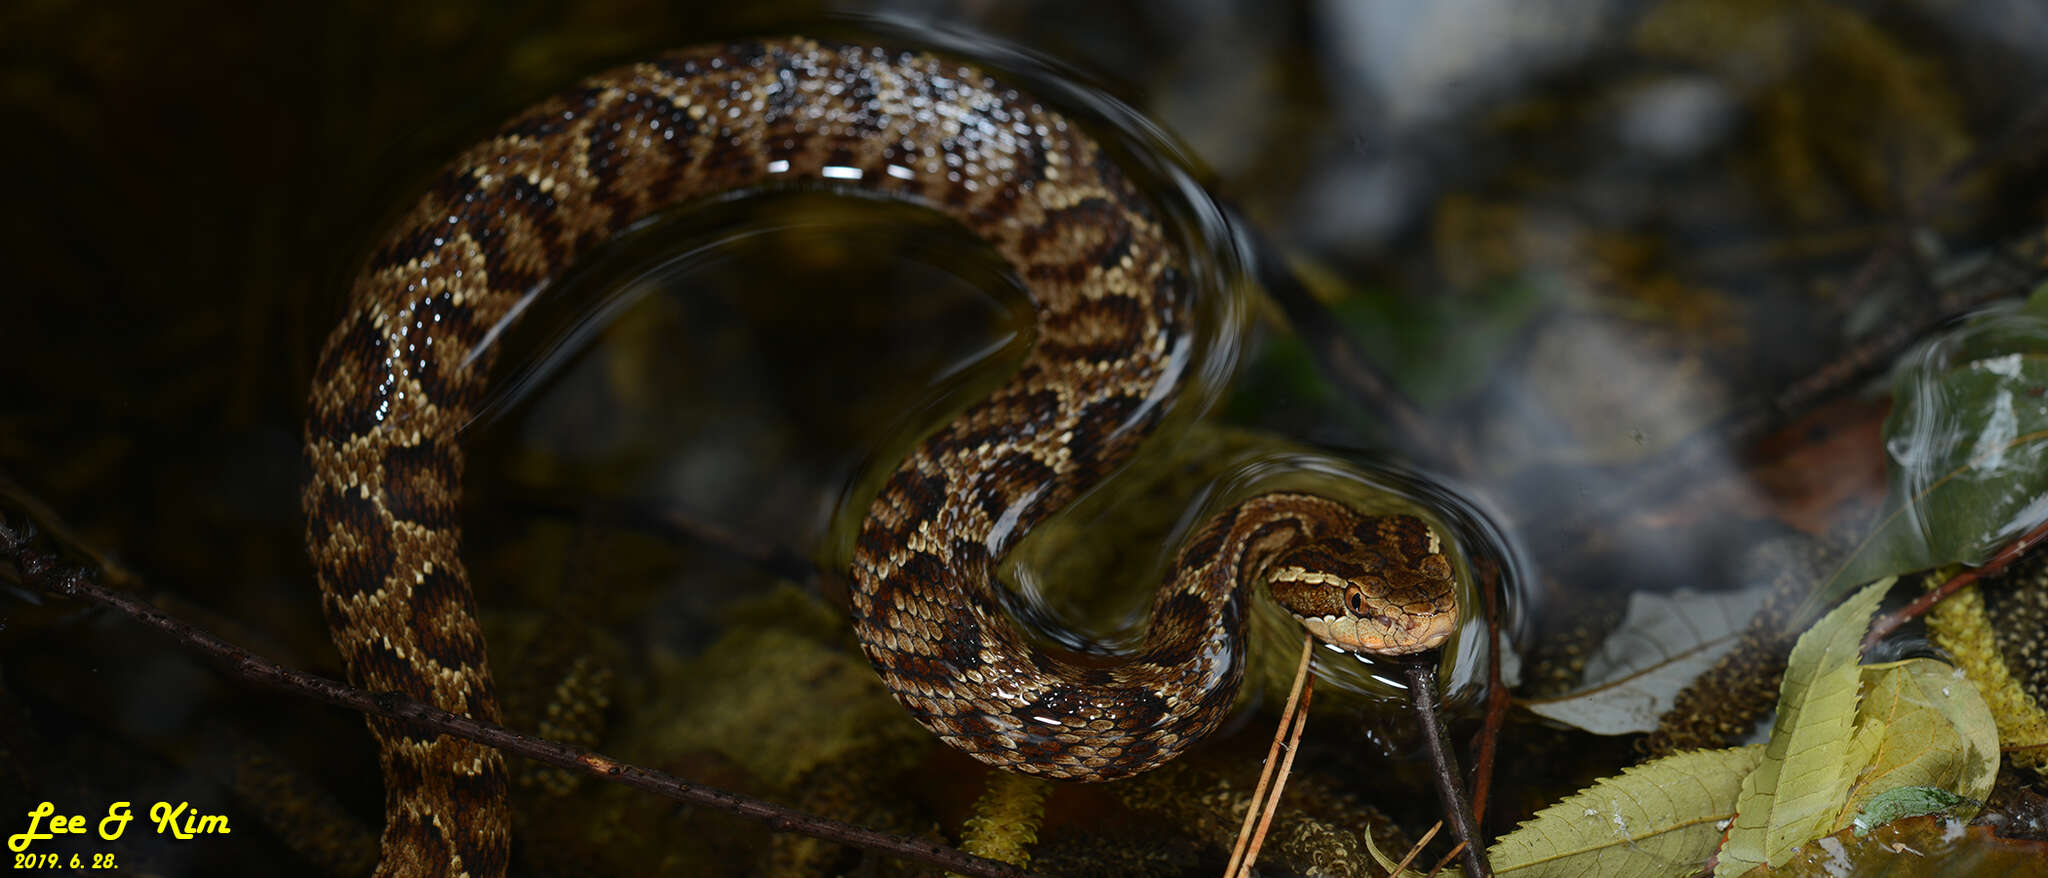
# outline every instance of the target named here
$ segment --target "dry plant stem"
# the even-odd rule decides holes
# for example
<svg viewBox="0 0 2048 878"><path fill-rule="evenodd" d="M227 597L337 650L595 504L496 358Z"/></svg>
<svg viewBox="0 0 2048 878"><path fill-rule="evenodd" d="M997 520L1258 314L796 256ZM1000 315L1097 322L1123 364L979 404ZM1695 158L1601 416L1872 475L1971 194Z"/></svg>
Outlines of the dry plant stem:
<svg viewBox="0 0 2048 878"><path fill-rule="evenodd" d="M101 586L84 570L59 566L54 556L29 546L30 535L0 521L0 557L12 557L25 582L61 595L83 599L116 610L219 662L233 676L255 685L370 714L405 721L430 730L474 741L506 752L672 798L764 822L775 832L792 832L942 867L965 875L1016 878L1030 874L1019 868L926 841L902 837L812 815L762 800L693 783L578 748L553 742L445 711L390 693L370 694L329 679L281 667L166 614L146 602Z"/></svg>
<svg viewBox="0 0 2048 878"><path fill-rule="evenodd" d="M1259 843L1251 841L1262 803L1266 801L1269 784L1273 783L1284 741L1286 749L1285 764L1291 766L1294 742L1298 740L1305 721L1306 701L1312 685L1308 672L1315 642L1312 635L1305 634L1303 651L1280 722L1277 727L1253 795L1247 805L1247 811L1225 872L1225 878L1233 878L1255 861ZM1280 767L1279 786L1284 786L1286 767ZM1281 791L1276 786L1272 791L1271 800L1277 802ZM1257 827L1261 843L1264 835L1264 827ZM1271 808L1266 808L1266 812L1270 820Z"/></svg>
<svg viewBox="0 0 2048 878"><path fill-rule="evenodd" d="M1465 851L1469 849L1467 843L1460 841L1427 873L1426 878L1434 878L1448 865L1450 861L1457 858Z"/></svg>
<svg viewBox="0 0 2048 878"><path fill-rule="evenodd" d="M1948 580L1938 587L1923 593L1905 607L1879 618L1873 625L1861 644L1862 650L1867 651L1900 626L1924 613L1941 600L1986 576L1996 574L2025 555L2028 550L2048 538L2048 521L2044 521L2025 534L2003 547L1997 554L1980 566L1966 570Z"/></svg>
<svg viewBox="0 0 2048 878"><path fill-rule="evenodd" d="M1392 871L1393 875L1398 875L1408 868L1415 859L1434 838L1444 825L1441 819L1431 826L1396 865Z"/></svg>
<svg viewBox="0 0 2048 878"><path fill-rule="evenodd" d="M1430 758L1441 804L1458 840L1464 847L1463 858L1468 878L1482 878L1491 874L1479 837L1472 811L1461 788L1455 756L1450 749L1442 721L1436 710L1436 651L1431 651L1404 662L1404 670L1412 701Z"/></svg>
<svg viewBox="0 0 2048 878"><path fill-rule="evenodd" d="M1308 707L1313 687L1312 676L1303 687L1300 708L1295 714L1281 763L1275 778L1273 786L1262 808L1258 825L1248 844L1238 878L1250 878L1252 865L1256 860L1267 836L1298 748L1298 743L1305 727Z"/></svg>

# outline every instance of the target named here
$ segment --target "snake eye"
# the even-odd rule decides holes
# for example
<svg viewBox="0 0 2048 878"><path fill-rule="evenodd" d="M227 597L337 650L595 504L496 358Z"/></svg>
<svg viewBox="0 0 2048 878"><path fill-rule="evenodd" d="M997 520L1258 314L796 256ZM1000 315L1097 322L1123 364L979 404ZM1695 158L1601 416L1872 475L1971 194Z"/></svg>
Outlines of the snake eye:
<svg viewBox="0 0 2048 878"><path fill-rule="evenodd" d="M1345 604L1350 613L1355 616L1363 616L1366 611L1366 599L1363 589L1356 584L1347 586L1345 597Z"/></svg>

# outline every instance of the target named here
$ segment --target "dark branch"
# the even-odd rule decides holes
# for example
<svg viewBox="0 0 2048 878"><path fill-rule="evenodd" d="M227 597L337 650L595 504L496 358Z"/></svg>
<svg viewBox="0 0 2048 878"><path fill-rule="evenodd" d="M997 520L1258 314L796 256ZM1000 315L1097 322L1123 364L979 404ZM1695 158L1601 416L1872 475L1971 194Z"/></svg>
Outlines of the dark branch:
<svg viewBox="0 0 2048 878"><path fill-rule="evenodd" d="M1011 865L975 856L943 845L889 834L805 813L760 799L697 784L579 748L550 741L438 709L394 693L371 694L329 679L281 667L168 615L146 601L103 587L88 570L60 564L53 554L33 547L30 530L17 530L0 519L0 558L12 558L24 584L109 607L165 634L181 644L218 662L235 678L263 687L374 715L401 720L536 761L763 822L775 831L796 833L939 866L958 873L995 878L1021 878L1029 873Z"/></svg>
<svg viewBox="0 0 2048 878"><path fill-rule="evenodd" d="M1404 670L1414 709L1421 726L1441 804L1461 846L1466 875L1482 878L1492 875L1472 810L1461 788L1456 758L1450 749L1442 720L1436 710L1436 653L1432 651L1403 663Z"/></svg>
<svg viewBox="0 0 2048 878"><path fill-rule="evenodd" d="M2003 547L2000 551L1982 565L1964 571L1948 580L1941 585L1920 595L1908 605L1875 621L1861 644L1861 650L1866 651L1907 622L1923 614L1942 599L1983 578L1997 574L2025 555L2028 550L2048 539L2048 521L2044 521Z"/></svg>
<svg viewBox="0 0 2048 878"><path fill-rule="evenodd" d="M1481 593L1484 597L1488 635L1490 639L1485 719L1476 744L1475 766L1472 785L1472 809L1474 822L1483 827L1500 734L1511 699L1502 675L1501 654L1503 650L1500 634L1500 566L1496 560L1488 558L1479 560L1477 567Z"/></svg>

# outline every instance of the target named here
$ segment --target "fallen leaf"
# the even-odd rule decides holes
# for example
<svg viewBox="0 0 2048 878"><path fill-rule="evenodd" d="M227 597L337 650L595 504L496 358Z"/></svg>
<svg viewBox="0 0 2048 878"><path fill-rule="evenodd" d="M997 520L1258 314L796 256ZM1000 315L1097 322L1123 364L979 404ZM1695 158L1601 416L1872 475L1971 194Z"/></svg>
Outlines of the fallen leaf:
<svg viewBox="0 0 2048 878"><path fill-rule="evenodd" d="M1815 596L1825 602L1857 583L1954 563L1979 564L2000 546L2048 518L2048 392L2048 302L2037 296L2025 309L2003 308L1983 312L1959 329L1927 342L1903 359L1893 386L1894 408L1885 428L1891 487L1880 522Z"/></svg>
<svg viewBox="0 0 2048 878"><path fill-rule="evenodd" d="M1850 827L1855 837L1864 837L1872 828L1908 817L1941 814L1972 801L1947 790L1934 787L1909 786L1890 789L1871 798L1859 812Z"/></svg>
<svg viewBox="0 0 2048 878"><path fill-rule="evenodd" d="M1718 857L1715 878L1737 875L1761 863L1781 863L1801 843L1830 831L1835 814L1854 778L1854 768L1847 765L1858 698L1860 642L1876 607L1895 580L1885 579L1866 587L1834 609L1800 637L1789 658L1775 721L1762 761L1743 781L1737 816Z"/></svg>
<svg viewBox="0 0 2048 878"><path fill-rule="evenodd" d="M1613 735L1647 732L1656 729L1659 717L1670 710L1678 693L1739 643L1743 629L1771 592L1768 586L1737 591L1705 593L1682 591L1666 594L1639 592L1631 595L1626 616L1586 664L1582 689L1563 696L1521 702L1534 713L1596 734Z"/></svg>
<svg viewBox="0 0 2048 878"><path fill-rule="evenodd" d="M1733 814L1743 779L1763 757L1763 746L1683 753L1629 768L1618 776L1602 780L1538 812L1488 849L1496 875L1518 878L1595 875L1604 878L1651 878L1697 871L1712 854L1727 821Z"/></svg>
<svg viewBox="0 0 2048 878"><path fill-rule="evenodd" d="M1878 797L1898 789L1935 788L1966 800L1983 801L1990 793L1999 764L1999 738L1990 710L1970 680L1950 665L1930 659L1922 658L1862 669L1866 691L1856 712L1859 738L1868 729L1883 729L1876 751L1861 761L1854 786L1829 829L1836 830L1853 825L1852 816L1867 809Z"/></svg>

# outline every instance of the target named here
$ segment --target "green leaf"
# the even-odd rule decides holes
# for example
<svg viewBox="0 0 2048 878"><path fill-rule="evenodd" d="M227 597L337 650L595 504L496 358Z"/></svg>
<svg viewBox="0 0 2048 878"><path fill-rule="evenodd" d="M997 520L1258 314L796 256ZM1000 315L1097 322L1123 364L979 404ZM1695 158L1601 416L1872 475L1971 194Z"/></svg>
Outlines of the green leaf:
<svg viewBox="0 0 2048 878"><path fill-rule="evenodd" d="M1862 669L1866 692L1857 710L1858 738L1868 729L1883 729L1876 751L1862 761L1853 789L1830 828L1836 831L1862 819L1849 816L1869 810L1877 799L1899 789L1932 788L1969 800L1983 800L1989 795L1999 765L1999 739L1991 711L1972 683L1955 668L1931 659L1923 658Z"/></svg>
<svg viewBox="0 0 2048 878"><path fill-rule="evenodd" d="M1380 871L1386 873L1394 878L1422 878L1423 874L1411 868L1404 868L1397 872L1395 868L1399 862L1378 849L1373 839L1373 833L1366 828L1360 828L1357 834L1362 841L1369 855L1379 867ZM1453 876L1459 874L1453 869L1448 872Z"/></svg>
<svg viewBox="0 0 2048 878"><path fill-rule="evenodd" d="M1907 817L1944 813L1971 800L1940 788L1920 786L1909 786L1890 789L1870 799L1853 820L1852 825L1854 837L1862 838L1874 827Z"/></svg>
<svg viewBox="0 0 2048 878"><path fill-rule="evenodd" d="M1594 875L1615 878L1686 873L1720 849L1715 875L1735 875L1788 862L1813 840L1821 838L1827 857L1842 846L1826 837L1851 825L1861 826L1931 810L1919 803L1939 800L1942 808L1988 796L1998 766L1999 744L1991 713L1966 677L1944 664L1926 658L1859 668L1858 648L1872 614L1893 581L1885 579L1858 592L1802 636L1790 658L1771 741L1758 747L1682 754L1627 770L1547 808L1494 845L1488 855L1502 876ZM1383 868L1391 864L1374 851Z"/></svg>
<svg viewBox="0 0 2048 878"><path fill-rule="evenodd" d="M2044 282L2030 292L2023 307L2025 312L2039 317L2048 318L2048 282Z"/></svg>
<svg viewBox="0 0 2048 878"><path fill-rule="evenodd" d="M1859 646L1871 616L1894 580L1886 579L1866 587L1834 609L1799 638L1789 658L1778 705L1779 713L1759 767L1743 781L1737 816L1715 866L1715 878L1737 875L1761 863L1782 863L1798 845L1831 831L1836 811L1847 796L1855 771L1848 763L1857 704Z"/></svg>
<svg viewBox="0 0 2048 878"><path fill-rule="evenodd" d="M1488 849L1496 875L1520 878L1597 875L1603 878L1631 878L1679 874L1702 867L1720 839L1723 824L1733 814L1743 779L1764 756L1761 745L1742 748L1682 753L1626 769L1540 811Z"/></svg>
<svg viewBox="0 0 2048 878"><path fill-rule="evenodd" d="M1815 596L1818 603L1831 600L1855 584L1952 563L1977 563L2048 516L2048 366L2048 315L2036 312L2047 302L1986 313L1963 328L1926 344L1907 359L1894 380L1894 408L1885 428L1892 487L1880 523Z"/></svg>

